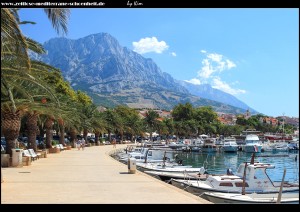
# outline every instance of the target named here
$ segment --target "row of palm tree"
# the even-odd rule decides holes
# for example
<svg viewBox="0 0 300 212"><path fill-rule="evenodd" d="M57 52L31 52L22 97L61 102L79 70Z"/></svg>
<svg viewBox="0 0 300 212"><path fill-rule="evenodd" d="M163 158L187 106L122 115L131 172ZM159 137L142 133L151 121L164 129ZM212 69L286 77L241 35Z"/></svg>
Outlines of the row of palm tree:
<svg viewBox="0 0 300 212"><path fill-rule="evenodd" d="M1 64L1 130L6 140L6 153L12 155L12 148L16 148L17 138L19 137L21 126L28 138L28 147L36 150L36 138L37 134L46 135L46 147L50 149L54 127L60 135L60 143L64 144L65 133L70 134L71 142L75 141L76 135L82 132L86 142L88 132L94 132L96 137L96 143L101 133L105 132L119 134L123 137L124 134L129 135L133 138L133 135L142 133L142 127L141 119L136 111L127 107L119 106L115 110L109 109L101 113L99 112L89 96L80 91L75 91L71 88L70 84L63 79L60 70L47 64L34 60L29 57L29 52L40 54L46 53L41 45L30 38L25 37L20 29L20 24L28 24L33 22L25 21L21 21L17 9L1 8ZM44 9L57 32L67 33L67 22L69 15L69 9L58 9ZM151 124L151 129L153 129L153 122L150 118Z"/></svg>
<svg viewBox="0 0 300 212"><path fill-rule="evenodd" d="M46 77L50 71L56 70L54 68L41 62L32 60L29 56L29 52L33 52L37 54L41 54L45 52L41 45L28 37L25 37L20 29L20 24L28 24L34 22L21 21L18 13L19 9L11 8L1 8L1 128L2 132L5 137L7 145L6 152L11 155L12 149L16 147L16 141L19 135L22 117L27 116L28 135L31 141L34 135L33 131L36 131L36 122L39 114L43 114L43 111L49 110L49 105L45 106L38 100L46 97L52 100L52 105L60 105L59 101L56 96L52 86L46 83ZM44 9L54 27L59 33L61 28L65 34L66 33L69 9ZM35 137L34 142L30 142L29 146L35 148Z"/></svg>

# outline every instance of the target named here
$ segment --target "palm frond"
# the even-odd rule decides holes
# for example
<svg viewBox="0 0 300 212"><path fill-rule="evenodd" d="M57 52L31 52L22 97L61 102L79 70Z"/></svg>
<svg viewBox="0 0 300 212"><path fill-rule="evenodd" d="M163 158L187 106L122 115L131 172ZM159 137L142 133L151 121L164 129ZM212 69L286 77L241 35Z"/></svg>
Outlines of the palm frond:
<svg viewBox="0 0 300 212"><path fill-rule="evenodd" d="M45 13L47 14L48 18L51 22L53 27L57 32L59 35L61 32L67 35L68 31L67 25L70 13L70 9L52 8L51 9L47 8L48 9L44 9Z"/></svg>

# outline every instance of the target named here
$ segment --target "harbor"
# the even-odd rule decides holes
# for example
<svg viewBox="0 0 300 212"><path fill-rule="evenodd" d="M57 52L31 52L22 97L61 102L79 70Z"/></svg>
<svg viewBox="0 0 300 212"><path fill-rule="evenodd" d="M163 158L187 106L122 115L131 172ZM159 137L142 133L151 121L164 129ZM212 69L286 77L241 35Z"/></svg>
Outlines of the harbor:
<svg viewBox="0 0 300 212"><path fill-rule="evenodd" d="M146 174L138 171L134 174L128 174L128 166L113 159L110 155L114 150L111 144L104 146L99 146L87 147L84 151L75 149L70 150L56 154L48 154L47 158L42 158L36 161L30 166L24 166L21 168L10 167L1 169L3 180L1 186L1 204L211 204L208 201L165 183ZM117 149L123 149L127 145L117 145Z"/></svg>
<svg viewBox="0 0 300 212"><path fill-rule="evenodd" d="M293 150L282 152L266 152L262 151L258 152L240 151L231 152L217 151L208 152L204 151L184 151L184 147L176 150L156 146L152 148L148 145L141 150L140 145L135 152L132 145L124 149L123 153L119 151L112 155L116 159L121 158L126 158L124 151L126 152L128 160L128 167L131 167L133 163L136 163L136 169L144 172L154 177L183 190L195 195L216 203L231 203L264 204L275 203L294 204L299 202L299 166L298 151ZM282 192L282 200L279 200ZM224 195L227 193L231 193L231 195ZM126 163L124 159L121 162ZM130 153L127 149L131 149Z"/></svg>

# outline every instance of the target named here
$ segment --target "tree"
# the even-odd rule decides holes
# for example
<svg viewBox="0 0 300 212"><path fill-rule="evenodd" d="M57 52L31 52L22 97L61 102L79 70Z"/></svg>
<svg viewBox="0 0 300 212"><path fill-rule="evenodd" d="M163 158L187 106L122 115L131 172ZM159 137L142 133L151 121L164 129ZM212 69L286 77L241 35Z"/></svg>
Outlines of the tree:
<svg viewBox="0 0 300 212"><path fill-rule="evenodd" d="M158 129L158 122L157 118L159 117L159 114L155 111L151 109L146 112L146 116L144 120L144 121L146 125L146 129L149 131L150 135L150 140L152 140L152 135L155 130Z"/></svg>
<svg viewBox="0 0 300 212"><path fill-rule="evenodd" d="M179 104L173 108L172 115L174 121L180 121L189 120L193 119L194 114L193 111L193 107L190 102L185 104Z"/></svg>
<svg viewBox="0 0 300 212"><path fill-rule="evenodd" d="M27 22L20 22L18 13L18 9L13 9L1 8L1 107L2 131L6 139L7 145L7 153L11 155L12 153L11 149L15 147L17 136L18 138L21 122L21 118L28 107L28 105L24 106L23 102L15 98L14 93L19 87L18 81L28 81L34 83L39 86L43 87L40 82L29 73L33 70L32 65L28 55L28 50L33 49L37 52L39 46L29 38L24 37L19 27L19 24L23 24ZM53 25L59 29L61 25L65 29L64 20L67 9L47 9L49 18L50 16L53 23ZM21 92L26 95L26 93L19 89L18 96ZM25 91L24 87L23 91Z"/></svg>

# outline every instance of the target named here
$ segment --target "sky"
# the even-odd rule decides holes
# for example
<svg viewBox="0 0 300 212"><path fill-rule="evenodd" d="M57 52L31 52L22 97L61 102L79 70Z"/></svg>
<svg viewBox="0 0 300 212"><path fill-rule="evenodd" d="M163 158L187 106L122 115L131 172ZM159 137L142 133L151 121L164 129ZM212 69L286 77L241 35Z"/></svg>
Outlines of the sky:
<svg viewBox="0 0 300 212"><path fill-rule="evenodd" d="M43 10L39 8L22 8L19 13L21 21L35 21L36 25L26 24L21 27L24 34L42 44L52 38L62 36L71 39L78 39L93 34L104 32L109 33L118 40L121 46L126 47L140 54L146 58L152 58L162 71L168 73L177 80L184 80L196 84L208 83L213 87L233 95L258 112L275 117L284 115L292 117L299 117L299 8L133 8L71 8L70 18L68 24L68 35L60 35L56 33Z"/></svg>

